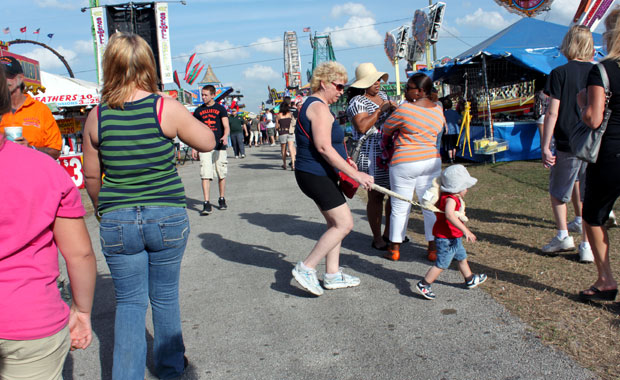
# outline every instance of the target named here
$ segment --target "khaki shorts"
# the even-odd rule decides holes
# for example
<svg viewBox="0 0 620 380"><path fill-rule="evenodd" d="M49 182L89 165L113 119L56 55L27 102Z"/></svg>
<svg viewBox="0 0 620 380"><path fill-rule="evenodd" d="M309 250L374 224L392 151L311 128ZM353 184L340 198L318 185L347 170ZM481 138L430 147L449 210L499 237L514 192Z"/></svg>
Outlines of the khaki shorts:
<svg viewBox="0 0 620 380"><path fill-rule="evenodd" d="M580 197L583 202L585 194L585 176L587 163L579 159L573 154L568 152L556 151L556 160L555 165L551 167L549 181L549 193L558 200L563 203L567 203L571 201L573 188L576 180L579 180Z"/></svg>
<svg viewBox="0 0 620 380"><path fill-rule="evenodd" d="M227 172L227 150L214 150L214 151L203 153L199 153L200 163L200 171L201 179L207 179L212 180L217 174L218 179L222 179L226 178Z"/></svg>
<svg viewBox="0 0 620 380"><path fill-rule="evenodd" d="M291 134L280 134L278 138L279 138L279 143L281 144L285 144L290 141L293 142L295 141L295 135Z"/></svg>
<svg viewBox="0 0 620 380"><path fill-rule="evenodd" d="M20 341L0 339L0 380L18 379L41 380L62 380L62 371L67 354L70 348L69 326L65 326L62 330L52 336L40 339L30 340L20 340Z"/></svg>

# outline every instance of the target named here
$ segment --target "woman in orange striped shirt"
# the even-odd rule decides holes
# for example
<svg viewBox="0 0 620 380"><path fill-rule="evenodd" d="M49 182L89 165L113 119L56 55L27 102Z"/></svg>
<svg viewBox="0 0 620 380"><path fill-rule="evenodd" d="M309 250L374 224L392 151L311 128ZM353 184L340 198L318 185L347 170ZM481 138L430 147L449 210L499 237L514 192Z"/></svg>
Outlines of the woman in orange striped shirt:
<svg viewBox="0 0 620 380"><path fill-rule="evenodd" d="M429 98L432 88L432 80L426 75L419 73L413 75L407 82L406 96L409 101L401 105L386 121L383 126L384 139L394 136L394 153L390 162L390 182L392 190L408 199L412 198L414 189L419 200L431 185L433 179L441 174L441 161L437 145L437 138L445 123L442 107L433 102ZM392 212L390 222L390 246L386 258L396 260L400 258L400 247L406 232L407 222L411 204L395 198L391 197ZM432 229L436 218L432 211L423 210L425 231L425 237L429 245L428 251L429 261L436 259Z"/></svg>

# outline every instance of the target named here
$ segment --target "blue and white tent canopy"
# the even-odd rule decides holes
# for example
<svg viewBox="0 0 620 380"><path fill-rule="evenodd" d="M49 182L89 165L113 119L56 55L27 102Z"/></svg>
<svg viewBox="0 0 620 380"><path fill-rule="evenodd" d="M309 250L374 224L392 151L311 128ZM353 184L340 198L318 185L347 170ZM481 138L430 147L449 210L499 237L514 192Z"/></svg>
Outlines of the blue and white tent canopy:
<svg viewBox="0 0 620 380"><path fill-rule="evenodd" d="M486 63L501 61L514 67L515 74L529 78L547 75L556 67L567 63L566 59L561 53L559 48L569 27L539 20L530 18L523 18L484 41L460 54L447 64L435 67L433 71L428 71L435 81L442 80L449 82L456 82L462 79L462 70L458 69L464 65L479 65L483 54L488 62ZM596 52L595 60L600 60L605 54L602 47L602 34L593 34ZM489 79L491 87L494 81L512 80L504 76L500 78L494 78L490 76Z"/></svg>

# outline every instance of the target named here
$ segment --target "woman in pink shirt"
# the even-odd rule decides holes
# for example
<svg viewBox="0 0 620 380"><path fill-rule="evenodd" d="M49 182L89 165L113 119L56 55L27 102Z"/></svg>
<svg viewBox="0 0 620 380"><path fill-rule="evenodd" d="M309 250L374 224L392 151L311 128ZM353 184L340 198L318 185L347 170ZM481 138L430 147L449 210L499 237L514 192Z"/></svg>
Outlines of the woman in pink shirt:
<svg viewBox="0 0 620 380"><path fill-rule="evenodd" d="M96 261L83 217L85 213L80 194L66 171L48 155L6 140L0 133L0 193L3 197L0 208L0 377L4 379L62 379L62 370L68 350L88 347L93 337L90 320L96 274ZM58 249L65 259L72 292L72 304L70 308L62 299L55 281L59 274ZM0 69L0 115L5 113L11 108L4 71Z"/></svg>

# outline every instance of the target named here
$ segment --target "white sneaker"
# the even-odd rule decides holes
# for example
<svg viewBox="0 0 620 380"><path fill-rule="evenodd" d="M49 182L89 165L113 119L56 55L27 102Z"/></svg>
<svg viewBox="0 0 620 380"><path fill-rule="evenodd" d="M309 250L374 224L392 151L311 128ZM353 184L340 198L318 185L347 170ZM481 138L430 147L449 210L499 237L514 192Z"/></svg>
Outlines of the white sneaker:
<svg viewBox="0 0 620 380"><path fill-rule="evenodd" d="M614 210L612 210L609 215L609 217L607 221L605 223L605 227L609 229L610 228L617 226L617 223L615 215L613 211Z"/></svg>
<svg viewBox="0 0 620 380"><path fill-rule="evenodd" d="M569 236L561 240L556 235L552 238L550 242L542 247L542 251L546 253L550 253L562 251L571 250L575 248L573 237Z"/></svg>
<svg viewBox="0 0 620 380"><path fill-rule="evenodd" d="M579 246L578 250L579 252L579 261L583 263L592 263L594 260L593 254L591 248L589 244L587 246L583 241Z"/></svg>
<svg viewBox="0 0 620 380"><path fill-rule="evenodd" d="M581 234L583 230L582 229L582 222L577 222L575 219L567 224L568 230L570 232L577 233Z"/></svg>
<svg viewBox="0 0 620 380"><path fill-rule="evenodd" d="M301 268L301 261L296 264L296 265L292 271L292 273L296 281L305 289L311 293L318 296L322 295L324 291L320 285L316 274L316 270L312 270L306 271Z"/></svg>
<svg viewBox="0 0 620 380"><path fill-rule="evenodd" d="M345 274L342 272L342 268L339 268L338 277L332 279L324 278L323 284L326 289L336 289L352 287L359 286L360 284L360 279L357 277Z"/></svg>

